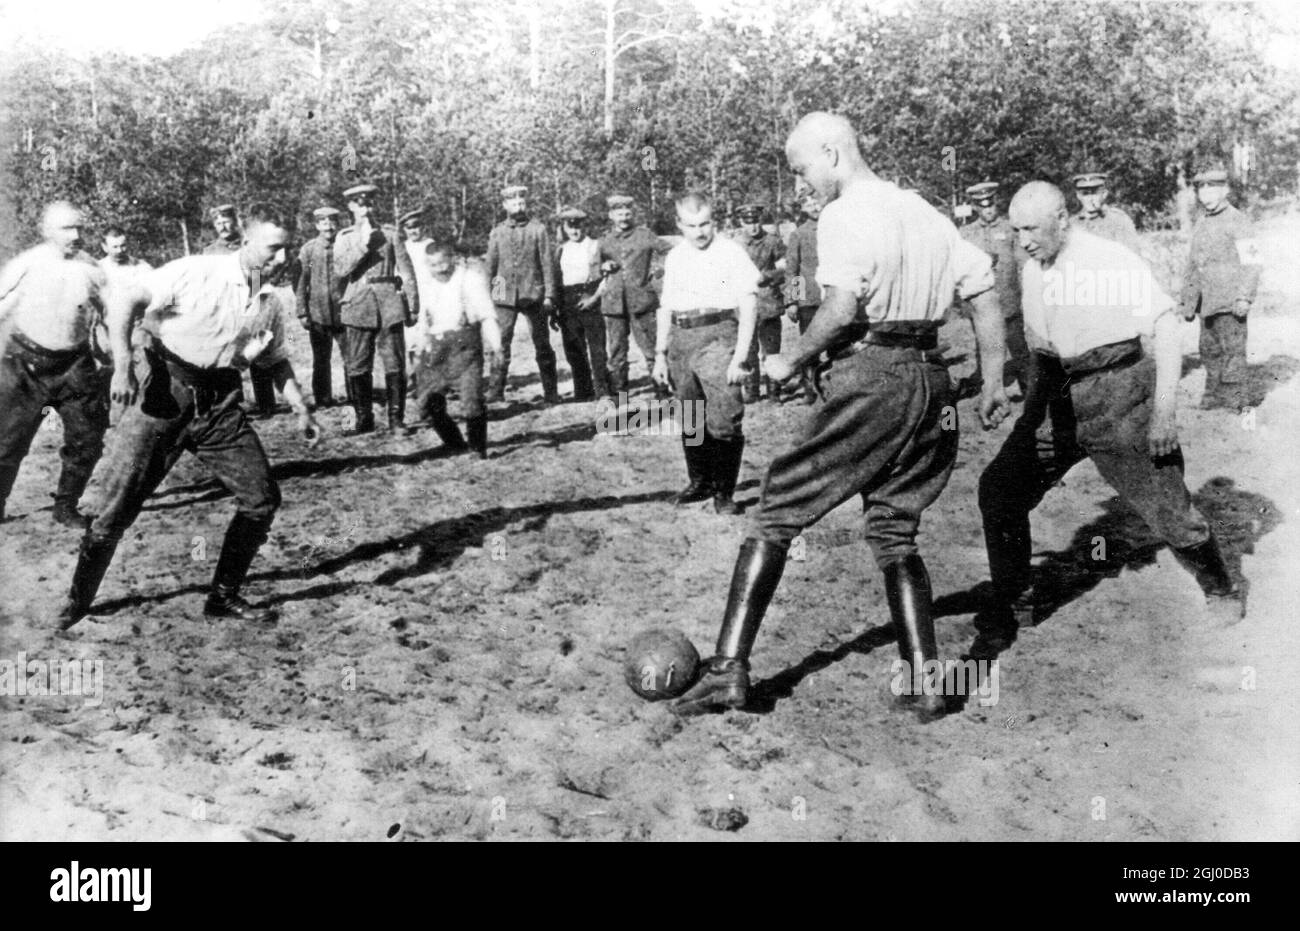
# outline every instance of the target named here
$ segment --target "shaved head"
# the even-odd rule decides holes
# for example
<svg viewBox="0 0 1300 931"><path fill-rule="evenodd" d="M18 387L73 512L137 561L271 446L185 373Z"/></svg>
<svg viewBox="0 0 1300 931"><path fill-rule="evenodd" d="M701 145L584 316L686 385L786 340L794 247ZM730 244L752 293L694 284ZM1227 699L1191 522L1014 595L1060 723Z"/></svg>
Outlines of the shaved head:
<svg viewBox="0 0 1300 931"><path fill-rule="evenodd" d="M1035 181L1022 186L1012 198L1008 213L1009 219L1018 236L1019 243L1031 257L1045 263L1051 263L1062 246L1069 228L1069 217L1064 196L1059 188L1047 182Z"/></svg>
<svg viewBox="0 0 1300 931"><path fill-rule="evenodd" d="M818 111L806 115L797 124L786 141L785 151L792 170L799 178L804 189L812 188L825 203L836 198L845 184L855 177L873 177L872 173L863 160L856 133L851 123L842 115Z"/></svg>
<svg viewBox="0 0 1300 931"><path fill-rule="evenodd" d="M81 228L83 221L81 212L66 201L55 201L46 206L42 215L41 229L43 237L67 256L71 256L79 250L81 243Z"/></svg>

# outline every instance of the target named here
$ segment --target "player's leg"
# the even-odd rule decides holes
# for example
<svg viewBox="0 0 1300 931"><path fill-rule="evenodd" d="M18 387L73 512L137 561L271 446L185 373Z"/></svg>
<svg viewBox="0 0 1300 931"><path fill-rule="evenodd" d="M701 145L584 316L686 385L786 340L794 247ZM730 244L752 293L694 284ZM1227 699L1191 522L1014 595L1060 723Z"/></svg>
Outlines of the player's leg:
<svg viewBox="0 0 1300 931"><path fill-rule="evenodd" d="M704 394L706 451L705 457L706 473L711 483L715 511L720 514L734 515L741 512L733 499L745 448L743 429L744 404L741 386L727 384L726 373L735 351L737 326L733 323L726 323L704 329L718 331L691 356L690 365Z"/></svg>
<svg viewBox="0 0 1300 931"><path fill-rule="evenodd" d="M204 608L205 615L213 617L232 617L253 623L270 623L278 616L273 609L255 607L241 597L240 590L253 560L266 538L282 499L260 440L237 403L233 392L197 416L190 430L195 454L235 498L236 511L227 529Z"/></svg>
<svg viewBox="0 0 1300 931"><path fill-rule="evenodd" d="M0 358L0 522L4 519L5 504L14 484L20 465L43 421L43 410L47 402L47 394L37 378L30 373L20 357L22 350L12 344Z"/></svg>
<svg viewBox="0 0 1300 931"><path fill-rule="evenodd" d="M98 371L92 357L87 355L75 363L60 379L52 394L55 407L63 422L64 441L60 451L62 466L55 495L54 520L66 526L84 530L89 522L77 511L77 505L104 450L104 435L109 425L106 372Z"/></svg>
<svg viewBox="0 0 1300 931"><path fill-rule="evenodd" d="M1051 487L1084 455L1073 433L1074 415L1060 362L1033 352L1030 361L1029 386L1022 413L1000 451L980 475L978 496L993 589L993 603L974 620L983 640L977 645L992 650L1014 638L1016 627L1032 624L1030 513Z"/></svg>
<svg viewBox="0 0 1300 931"><path fill-rule="evenodd" d="M678 506L707 500L714 493L711 470L712 452L706 428L697 415L699 405L704 405L707 417L707 405L705 391L697 376L692 360L699 346L700 339L697 331L674 328L669 344L667 358L670 381L674 395L680 403L683 422L688 417L694 417L695 431L690 437L683 431L682 443L688 476L688 485L674 497L674 504Z"/></svg>
<svg viewBox="0 0 1300 931"><path fill-rule="evenodd" d="M476 327L462 336L458 342L452 372L458 384L461 403L466 422L467 445L481 459L487 459L487 414L484 395L483 373L483 353L481 332Z"/></svg>
<svg viewBox="0 0 1300 931"><path fill-rule="evenodd" d="M82 539L68 597L59 613L59 625L66 629L88 614L123 533L134 523L144 505L176 460L176 450L186 444L186 429L193 414L193 401L183 386L175 384L162 360L150 353L137 353L138 398L123 411L112 435L109 455L103 474L103 502L100 512L92 521ZM232 389L237 403L242 400L242 380L237 379Z"/></svg>
<svg viewBox="0 0 1300 931"><path fill-rule="evenodd" d="M715 655L707 662L702 678L671 707L679 714L691 715L744 704L748 689L748 660L761 622L782 575L791 541L805 528L857 493L879 482L907 437L911 425L902 420L906 410L896 402L901 384L888 368L872 365L864 352L838 363L828 379L826 402L814 409L794 447L774 459L767 472L753 522L736 561Z"/></svg>
<svg viewBox="0 0 1300 931"><path fill-rule="evenodd" d="M628 358L631 323L626 313L618 315L604 315L607 337L607 360L609 376L609 396L617 403L624 404L629 386L629 363Z"/></svg>

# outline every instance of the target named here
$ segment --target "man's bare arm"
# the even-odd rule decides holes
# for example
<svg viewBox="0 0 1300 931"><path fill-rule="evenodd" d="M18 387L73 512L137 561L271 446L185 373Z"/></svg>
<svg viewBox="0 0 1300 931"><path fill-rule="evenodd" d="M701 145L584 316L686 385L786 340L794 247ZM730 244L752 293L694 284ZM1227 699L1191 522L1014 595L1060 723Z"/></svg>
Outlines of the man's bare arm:
<svg viewBox="0 0 1300 931"><path fill-rule="evenodd" d="M822 352L842 341L849 329L855 324L857 316L857 297L846 289L830 286L824 289L823 298L807 330L799 338L794 348L788 353L783 354L796 370L820 356Z"/></svg>
<svg viewBox="0 0 1300 931"><path fill-rule="evenodd" d="M1173 313L1165 312L1155 321L1152 345L1156 366L1156 375L1151 422L1149 428L1150 454L1157 457L1170 454L1178 448L1176 417L1177 388L1181 373L1182 355L1178 322Z"/></svg>

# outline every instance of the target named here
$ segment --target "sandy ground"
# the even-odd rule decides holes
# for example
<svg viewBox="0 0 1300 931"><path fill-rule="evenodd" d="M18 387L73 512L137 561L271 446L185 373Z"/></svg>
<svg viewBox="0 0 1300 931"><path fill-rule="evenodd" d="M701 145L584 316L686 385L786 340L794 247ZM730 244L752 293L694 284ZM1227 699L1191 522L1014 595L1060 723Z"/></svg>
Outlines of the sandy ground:
<svg viewBox="0 0 1300 931"><path fill-rule="evenodd" d="M76 536L49 521L59 429L43 429L20 475L0 537L0 662L102 663L102 694L0 696L0 839L899 839L1204 840L1300 838L1297 694L1290 680L1300 656L1296 619L1300 500L1294 443L1300 432L1300 291L1293 272L1300 217L1269 221L1263 238L1268 269L1249 340L1263 403L1247 416L1196 410L1205 375L1191 359L1179 393L1188 483L1252 585L1248 618L1226 629L1208 621L1195 584L1084 463L1035 512L1034 531L1041 576L1060 605L1001 656L996 703L971 699L961 711L925 727L889 709L890 662L896 657L879 575L858 535L858 506L847 504L806 535L805 560L791 562L756 647L754 709L683 723L623 685L623 646L637 630L674 625L709 653L744 521L667 503L685 476L677 437L596 435L590 404L541 410L529 345L518 333L515 402L491 424L489 462L444 456L427 430L407 439L339 437L349 420L339 408L322 413L330 438L313 451L294 438L290 416L258 425L284 492L284 507L253 571L247 594L276 603L283 617L272 631L204 620L200 607L233 503L191 458L183 460L122 544L92 617L61 638L49 626L74 566ZM969 401L962 403L961 463L943 498L926 516L922 544L938 597L941 654L957 658L972 641L971 616L987 571L975 500L975 481L1007 432L981 433ZM752 504L763 468L807 412L799 403L750 409L741 499ZM949 339L969 346L969 326L952 326ZM300 374L307 372L305 339L293 346Z"/></svg>

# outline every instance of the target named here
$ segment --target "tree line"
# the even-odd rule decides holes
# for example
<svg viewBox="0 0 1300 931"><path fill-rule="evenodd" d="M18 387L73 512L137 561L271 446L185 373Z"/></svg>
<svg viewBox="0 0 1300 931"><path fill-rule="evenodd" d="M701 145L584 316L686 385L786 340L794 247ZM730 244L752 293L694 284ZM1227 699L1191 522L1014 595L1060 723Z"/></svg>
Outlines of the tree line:
<svg viewBox="0 0 1300 931"><path fill-rule="evenodd" d="M1037 177L1062 183L1082 169L1109 170L1117 199L1147 228L1169 224L1175 197L1192 172L1212 162L1229 165L1241 195L1270 199L1295 193L1300 159L1300 111L1295 84L1264 61L1263 50L1276 25L1252 4L1093 3L1037 4L1000 0L917 0L880 13L850 0L794 0L771 9L738 2L708 17L687 0L421 0L270 0L263 21L233 27L178 55L148 58L109 54L75 58L21 43L3 57L0 161L7 204L0 241L4 258L33 240L41 206L58 197L84 206L97 229L114 222L131 231L142 255L155 261L196 250L210 237L206 209L220 203L268 202L298 218L300 235L311 236L310 211L362 178L380 185L388 214L424 206L435 231L477 249L500 214L499 188L526 183L538 214L551 216L566 203L603 217L605 195L617 189L636 196L651 226L670 231L672 198L690 188L711 194L724 214L754 199L786 211L795 191L782 148L793 121L813 108L843 111L859 127L870 164L880 173L951 209L969 183L990 178L1011 187Z"/></svg>

